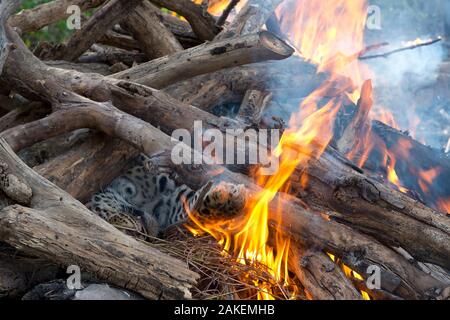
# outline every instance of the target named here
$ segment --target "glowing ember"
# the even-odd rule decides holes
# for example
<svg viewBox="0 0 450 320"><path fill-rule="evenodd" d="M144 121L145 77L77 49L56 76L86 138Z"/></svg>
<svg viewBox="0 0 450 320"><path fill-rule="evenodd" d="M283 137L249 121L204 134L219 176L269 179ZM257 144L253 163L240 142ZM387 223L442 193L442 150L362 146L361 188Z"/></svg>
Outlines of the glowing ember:
<svg viewBox="0 0 450 320"><path fill-rule="evenodd" d="M352 279L354 279L353 278L358 280L363 281L364 279L360 274L350 268L338 259L332 254L331 253L327 253L331 260L340 266L347 278ZM370 296L369 295L366 291L361 291L361 294L364 300L371 300Z"/></svg>

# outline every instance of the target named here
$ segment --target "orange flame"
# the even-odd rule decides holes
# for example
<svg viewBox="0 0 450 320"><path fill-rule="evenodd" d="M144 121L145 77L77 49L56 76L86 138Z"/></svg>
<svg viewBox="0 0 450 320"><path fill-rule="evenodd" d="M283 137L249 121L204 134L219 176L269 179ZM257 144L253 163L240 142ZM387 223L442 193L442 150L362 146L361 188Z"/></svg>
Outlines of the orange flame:
<svg viewBox="0 0 450 320"><path fill-rule="evenodd" d="M363 35L366 18L367 6L364 0L339 0L327 1L317 0L299 1L285 1L277 10L277 14L280 18L283 31L288 34L302 56L306 59L318 65L319 72L326 71L331 74L330 79L303 101L298 111L290 120L289 127L284 133L277 148L273 152L273 156L279 158L279 170L271 177L256 176L263 190L251 198L247 205L247 214L242 218L229 221L202 221L194 215L190 215L198 229L214 236L226 252L234 255L240 263L255 265L264 265L277 283L290 284L287 265L290 239L277 228L282 221L274 221L279 224L272 229L269 228L269 219L274 216L270 210L282 210L281 206L272 203L278 193L288 191L290 178L297 167L306 167L311 159L319 158L325 150L333 137L333 127L335 118L344 101L348 101L349 96L359 97L359 93L353 91L354 85L342 84L339 91L334 86L337 75L347 75L359 87L362 83L360 66L356 58L364 47ZM259 288L258 299L274 299L272 285L268 283L253 283ZM317 104L326 92L336 92L336 96L323 106ZM301 182L305 186L308 181L303 177ZM273 236L270 230L275 230Z"/></svg>
<svg viewBox="0 0 450 320"><path fill-rule="evenodd" d="M231 1L232 0L209 0L208 3L208 12L211 14L216 16L221 14L227 7ZM247 1L241 0L239 4L235 7L238 9L243 6L243 4ZM195 3L197 4L201 4L205 1L201 0L191 0Z"/></svg>
<svg viewBox="0 0 450 320"><path fill-rule="evenodd" d="M450 215L450 198L446 199L447 200L442 199L438 200L438 207L441 211Z"/></svg>

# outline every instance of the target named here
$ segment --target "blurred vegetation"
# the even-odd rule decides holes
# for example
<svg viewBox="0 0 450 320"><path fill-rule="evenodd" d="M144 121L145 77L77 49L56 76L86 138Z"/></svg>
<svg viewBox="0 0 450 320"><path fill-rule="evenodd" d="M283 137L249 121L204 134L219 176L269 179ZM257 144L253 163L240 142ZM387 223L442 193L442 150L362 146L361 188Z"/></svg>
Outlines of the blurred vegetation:
<svg viewBox="0 0 450 320"><path fill-rule="evenodd" d="M25 43L30 47L34 47L38 43L44 41L55 43L59 43L63 41L74 32L70 30L66 27L66 22L67 21L63 20L44 28L38 31L28 33L23 36ZM22 3L21 9L29 9L41 4L53 1L51 0L23 0Z"/></svg>

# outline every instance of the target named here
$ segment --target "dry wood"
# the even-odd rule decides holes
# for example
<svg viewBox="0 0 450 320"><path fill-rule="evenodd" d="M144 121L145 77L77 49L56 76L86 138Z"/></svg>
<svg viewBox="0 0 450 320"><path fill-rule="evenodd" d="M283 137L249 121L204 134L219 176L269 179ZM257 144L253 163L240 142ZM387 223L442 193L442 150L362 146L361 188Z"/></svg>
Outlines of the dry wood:
<svg viewBox="0 0 450 320"><path fill-rule="evenodd" d="M263 91L267 90L272 92L274 88L289 86L295 83L297 96L303 97L308 95L327 79L325 74L318 74L316 69L313 65L294 57L285 60L255 64L237 67L200 76L168 86L164 91L186 103L191 104L204 110L211 111L213 107L224 104L240 104L247 90L252 89Z"/></svg>
<svg viewBox="0 0 450 320"><path fill-rule="evenodd" d="M141 48L141 46L138 41L137 41L132 37L130 35L126 35L116 32L112 30L108 30L103 37L98 40L97 42L103 44L127 50L137 50Z"/></svg>
<svg viewBox="0 0 450 320"><path fill-rule="evenodd" d="M93 194L100 190L123 172L125 167L140 153L136 149L127 143L117 139L111 139L103 134L97 134L86 139L82 144L71 149L35 168L37 172L59 187L63 189L75 198L84 203L91 199Z"/></svg>
<svg viewBox="0 0 450 320"><path fill-rule="evenodd" d="M223 31L216 37L216 40L230 38L240 36L257 32L262 29L263 26L273 13L276 8L281 2L283 0L248 0L245 6L241 9L239 13L231 23L225 27Z"/></svg>
<svg viewBox="0 0 450 320"><path fill-rule="evenodd" d="M237 116L237 120L246 123L250 125L259 125L263 114L272 96L271 92L262 92L258 90L248 90L244 98L240 108Z"/></svg>
<svg viewBox="0 0 450 320"><path fill-rule="evenodd" d="M185 48L189 48L199 45L204 42L199 39L192 29L190 25L187 21L182 20L170 14L165 12L161 12L161 16L163 20L164 25L174 34L183 46Z"/></svg>
<svg viewBox="0 0 450 320"><path fill-rule="evenodd" d="M96 11L92 17L84 24L82 28L75 33L66 44L59 48L57 50L54 55L54 60L65 60L74 61L86 51L99 39L105 34L112 25L126 18L129 13L142 1L140 0L113 0L106 3L103 7Z"/></svg>
<svg viewBox="0 0 450 320"><path fill-rule="evenodd" d="M112 74L108 65L103 63L76 63L65 61L58 60L56 61L45 61L45 64L52 67L69 70L73 70L85 73L97 73L106 76Z"/></svg>
<svg viewBox="0 0 450 320"><path fill-rule="evenodd" d="M414 257L421 261L434 263L445 267L449 260L449 227L447 218L432 210L418 204L410 198L381 185L374 189L372 181L334 155L328 154L319 160L311 160L307 172L311 181L317 181L317 185L311 182L311 195L325 198L327 206L338 209L342 212L352 212L345 215L346 220L351 220L358 227L380 239L399 244L411 251ZM195 120L201 120L218 128L229 128L231 124L229 120L216 118L212 115L190 106L181 104L157 91L133 84L121 83L112 85L101 78L96 79L82 74L76 76L69 72L67 80L61 79L59 83L78 92L95 98L101 101L112 100L114 105L119 105L125 111L149 121L156 126L161 126L162 130L169 134L175 129L185 128L191 131ZM346 197L355 197L349 192L356 187L360 189L360 196L350 201ZM135 146L137 141L133 135L124 135L122 131L119 136L132 141ZM16 70L10 73L6 67L9 80L13 81L17 76ZM301 196L302 189L295 189L298 179L293 181L293 192ZM114 123L114 115L104 117L103 123ZM46 72L50 75L47 81L51 82L61 74ZM16 79L15 88L24 87L22 79ZM16 136L17 146L31 142L26 139L18 140ZM394 230L386 233L388 228L395 228L400 222L402 231ZM19 58L14 55L23 54L22 50L16 50L10 58ZM123 126L135 124L135 119L130 119L129 123L122 122ZM113 110L103 104L101 110ZM111 129L101 128L110 134L114 134ZM39 68L38 62L33 62L33 67ZM15 132L19 136L26 136L23 132ZM79 125L85 124L80 115ZM115 116L121 114L114 110ZM336 203L343 207L336 208ZM45 133L40 133L42 139ZM404 202L398 206L398 201ZM391 205L386 209L386 203ZM386 220L391 222L386 226ZM424 224L430 227L424 229ZM72 125L76 128L75 120ZM32 140L37 138L31 135ZM315 178L316 172L320 173ZM368 194L372 190L374 194ZM22 56L21 61L25 61Z"/></svg>
<svg viewBox="0 0 450 320"><path fill-rule="evenodd" d="M368 117L370 112L373 105L372 96L372 84L370 80L363 84L361 92L361 96L358 102L356 109L356 114L353 118L351 122L347 127L337 143L337 148L341 153L346 155L356 147L358 142L362 138L369 128Z"/></svg>
<svg viewBox="0 0 450 320"><path fill-rule="evenodd" d="M128 66L132 66L138 63L142 63L148 61L148 59L145 54L139 52L126 50L114 47L104 45L96 44L92 46L93 52L88 52L82 55L77 62L90 64L95 63L106 64L113 65L118 63L122 63Z"/></svg>
<svg viewBox="0 0 450 320"><path fill-rule="evenodd" d="M151 121L155 124L159 121L164 122L164 129L168 133L175 128L192 127L191 120L196 119L195 114L203 114L200 110L177 103L157 91L141 86L90 75L84 75L69 71L63 72L47 67L43 68L37 62L34 70L24 63L28 71L18 69L16 75L10 68L6 68L5 77L22 91L44 100L56 101L56 112L46 120L33 123L29 128L35 130L18 132L9 135L11 143L18 148L49 136L82 126L91 126L102 130L111 135L116 135L132 143L141 150L149 152L164 148L170 147L169 138L154 128L120 112L106 103L96 103L65 91L65 87L99 98L103 96L104 101L112 100L113 103L140 115L151 109L164 113L162 108L171 108L182 116L189 115L188 121L182 126L177 125L181 120L172 114L166 114L165 118L154 117ZM415 298L424 296L427 290L440 284L410 264L396 253L383 246L376 241L335 222L323 220L320 216L303 208L298 200L290 199L284 203L286 210L282 218L290 228L286 230L298 240L324 248L346 259L346 263L363 273L366 266L374 262L382 266L384 273L385 289L403 297ZM403 242L408 250L414 250L414 256L420 257L422 261L448 259L448 253L445 248L449 235L440 231L447 228L445 221L439 218L433 219L435 213L431 210L415 211L405 207L414 203L400 197L403 204L398 205L398 194L386 195L381 192L382 201L375 202L372 209L379 210L388 203L389 207L374 219L387 218L391 221L404 224L399 230L388 230L388 242ZM349 202L359 202L364 201L372 203L373 195L365 177L356 174L354 169L342 163L333 155L328 162L313 163L313 173L307 172L311 176L323 169L322 177L329 177L330 170L338 169L339 174L344 173L344 181L331 178L331 184L328 180L321 184L312 184L318 195L324 188L328 197L327 204L331 206L330 193L336 191L337 195L353 196ZM375 231L386 232L386 228L381 228L381 220L375 223L370 219L355 219L355 225L366 232L372 233L379 238ZM225 172L238 183L246 183L255 192L259 191L252 185L248 178ZM77 114L72 124L64 130L59 123L60 119ZM17 61L27 62L26 56L20 49L10 56L12 60L25 58ZM226 127L225 121L209 116L203 115L205 119L209 119L221 128ZM347 216L362 215L362 208L355 208ZM36 82L29 73L35 71L40 75L40 82ZM432 225L428 231L421 231L424 222ZM42 131L49 123L55 125L53 130ZM352 192L355 188L363 193L355 198ZM55 80L62 79L59 84L64 87L54 87ZM194 181L200 177L195 176L184 181ZM35 212L29 212L31 219L35 219ZM418 234L412 241L410 235L414 232ZM81 106L87 110L76 112L70 109L81 110ZM117 126L119 117L125 121ZM346 209L353 205L343 202ZM413 241L419 248L411 248ZM405 230L412 225L413 231ZM393 191L385 188L386 194ZM399 215L397 220L391 215ZM435 245L440 240L443 245ZM197 175L195 169L191 175ZM331 216L339 216L333 212ZM48 73L47 79L43 73ZM152 105L146 105L151 101Z"/></svg>
<svg viewBox="0 0 450 320"><path fill-rule="evenodd" d="M294 53L293 49L285 43L268 32L262 32L228 40L216 41L186 50L181 52L148 62L115 75L114 78L129 80L155 88L163 88L173 83L187 79L198 75L212 72L226 68L251 63L269 60L279 60L288 58Z"/></svg>
<svg viewBox="0 0 450 320"><path fill-rule="evenodd" d="M201 7L189 0L179 0L175 1L169 0L150 0L155 4L161 7L166 8L177 13L182 16L188 20L193 30L201 40L212 40L218 32L219 30L216 26L216 22L214 18L208 13L203 11Z"/></svg>
<svg viewBox="0 0 450 320"><path fill-rule="evenodd" d="M42 4L31 9L23 10L9 19L11 25L18 28L23 32L27 32L36 31L46 26L65 19L69 17L71 13L67 13L68 6L75 5L80 7L81 11L85 11L92 8L99 6L105 2L105 0L57 0Z"/></svg>
<svg viewBox="0 0 450 320"><path fill-rule="evenodd" d="M294 272L301 282L305 289L309 298L317 300L361 300L361 294L355 288L351 282L333 261L320 251L312 251L304 252L305 248L295 247L291 247L290 258L290 269Z"/></svg>
<svg viewBox="0 0 450 320"><path fill-rule="evenodd" d="M6 35L6 31L4 27L6 24L8 19L13 12L17 9L19 2L15 0L16 1L6 1L0 2L0 27L1 25L0 34L0 76L3 69L4 62L5 63L10 50L11 50L12 46L8 39Z"/></svg>
<svg viewBox="0 0 450 320"><path fill-rule="evenodd" d="M0 162L8 165L8 174L13 174L31 187L33 196L29 208L14 206L3 209L0 214L0 238L11 245L39 256L43 256L56 263L67 266L75 264L104 280L116 285L139 293L150 299L164 298L171 299L190 297L189 289L195 282L197 275L187 269L184 264L160 252L125 235L86 209L83 205L27 167L13 152L4 140L0 140Z"/></svg>
<svg viewBox="0 0 450 320"><path fill-rule="evenodd" d="M11 111L2 117L0 119L0 132L2 132L8 128L10 128L12 124L16 122L18 118L19 117L24 113L30 110L33 107L30 105L23 105Z"/></svg>
<svg viewBox="0 0 450 320"><path fill-rule="evenodd" d="M126 28L130 29L134 37L138 42L144 52L150 60L178 52L184 49L176 38L163 24L159 9L150 3L145 1L138 5L122 24L126 26Z"/></svg>

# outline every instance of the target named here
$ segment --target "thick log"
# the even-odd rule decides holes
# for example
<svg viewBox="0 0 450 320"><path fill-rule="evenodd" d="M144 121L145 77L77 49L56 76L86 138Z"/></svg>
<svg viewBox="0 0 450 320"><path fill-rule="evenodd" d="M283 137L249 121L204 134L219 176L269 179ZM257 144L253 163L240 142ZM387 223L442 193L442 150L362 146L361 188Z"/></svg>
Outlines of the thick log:
<svg viewBox="0 0 450 320"><path fill-rule="evenodd" d="M279 60L288 58L294 53L293 49L282 41L266 31L260 33L244 36L229 40L216 41L196 47L171 55L154 60L114 75L114 78L120 79L129 80L155 88L163 88L175 82L191 78L198 75L212 72L226 68L251 63L269 60Z"/></svg>
<svg viewBox="0 0 450 320"><path fill-rule="evenodd" d="M96 11L92 17L84 24L82 28L75 33L66 44L59 48L57 50L54 55L54 60L65 60L74 61L86 51L112 27L115 23L127 18L127 16L142 0L113 0L106 3L103 7Z"/></svg>
<svg viewBox="0 0 450 320"><path fill-rule="evenodd" d="M267 20L272 16L276 7L280 4L282 0L248 0L246 4L232 22L226 26L216 38L218 40L240 36L257 32L262 29Z"/></svg>
<svg viewBox="0 0 450 320"><path fill-rule="evenodd" d="M6 35L6 31L5 27L7 23L7 21L10 16L19 5L19 1L15 0L10 1L4 1L0 3L0 76L3 70L3 66L7 59L8 54L12 47L12 45L9 41Z"/></svg>
<svg viewBox="0 0 450 320"><path fill-rule="evenodd" d="M42 164L66 152L72 148L77 146L81 144L89 135L90 131L86 129L81 129L68 134L49 139L33 145L20 151L18 155L28 166L32 168Z"/></svg>
<svg viewBox="0 0 450 320"><path fill-rule="evenodd" d="M390 127L379 121L372 121L370 129L372 134L379 139L385 145L388 150L398 150L400 155L395 167L396 172L400 180L401 185L410 191L407 193L421 202L433 207L446 214L444 207L439 209L437 199L450 199L450 187L448 183L450 176L450 157L439 150L425 145L417 141L408 135ZM386 169L381 166L383 154L374 151L369 157L367 162L364 165L364 169L377 176L386 176ZM404 148L404 152L408 154L408 157L401 156L400 148Z"/></svg>
<svg viewBox="0 0 450 320"><path fill-rule="evenodd" d="M168 86L164 91L184 102L208 111L212 111L214 107L224 104L240 104L247 90L252 89L263 91L269 91L273 92L273 88L290 86L294 83L296 87L296 97L305 97L318 87L322 83L326 80L326 75L317 73L316 67L302 60L295 57L290 58L282 61L267 62L237 67L199 76Z"/></svg>
<svg viewBox="0 0 450 320"><path fill-rule="evenodd" d="M216 26L216 22L214 18L208 13L203 11L201 7L189 0L179 0L175 1L169 0L150 0L155 4L161 7L166 8L177 13L185 18L190 24L192 28L195 33L200 39L205 41L214 39L219 30Z"/></svg>
<svg viewBox="0 0 450 320"><path fill-rule="evenodd" d="M133 158L137 156L139 152L127 143L117 139L111 139L102 134L98 134L89 137L80 145L34 168L40 174L78 200L84 203L90 200L91 196L120 175Z"/></svg>
<svg viewBox="0 0 450 320"><path fill-rule="evenodd" d="M330 208L333 212L332 217L353 227L371 235L389 245L404 248L415 258L420 261L433 263L448 268L450 259L450 225L447 217L401 193L390 188L383 184L363 175L361 171L345 162L344 158L339 159L339 154L330 148L320 159L310 159L307 168L299 168L291 179L292 185L291 193L304 200L311 205L319 205L323 208ZM299 184L301 176L304 181L308 181L306 188Z"/></svg>
<svg viewBox="0 0 450 320"><path fill-rule="evenodd" d="M129 290L135 291L150 299L177 299L190 297L189 289L199 276L188 270L185 264L129 237L116 229L92 213L66 193L44 179L20 161L4 140L0 140L0 162L7 165L9 174L13 174L32 188L32 196L30 207L13 206L3 209L0 214L0 238L11 245L39 256L43 256L56 263L66 266L76 264L101 279Z"/></svg>
<svg viewBox="0 0 450 320"><path fill-rule="evenodd" d="M74 5L79 6L82 12L101 5L106 1L104 0L57 0L46 3L44 3L31 9L23 10L10 18L9 22L11 26L18 27L23 32L30 32L39 30L46 26L67 18L72 14L67 12L68 6Z"/></svg>
<svg viewBox="0 0 450 320"><path fill-rule="evenodd" d="M160 13L160 9L150 3L145 1L138 5L130 15L122 23L126 28L130 30L134 37L140 45L143 51L150 60L165 56L176 52L183 51L183 48L176 38L164 25Z"/></svg>

